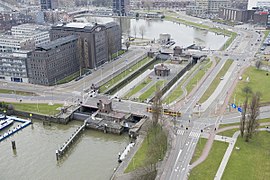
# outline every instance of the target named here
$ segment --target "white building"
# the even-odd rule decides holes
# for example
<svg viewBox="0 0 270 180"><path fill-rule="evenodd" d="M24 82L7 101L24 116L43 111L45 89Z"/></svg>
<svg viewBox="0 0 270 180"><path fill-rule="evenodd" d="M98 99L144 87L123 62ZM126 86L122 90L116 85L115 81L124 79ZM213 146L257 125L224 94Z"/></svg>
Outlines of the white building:
<svg viewBox="0 0 270 180"><path fill-rule="evenodd" d="M270 7L269 4L270 4L270 0L248 0L248 10L250 10L254 7L265 7L263 6L267 7Z"/></svg>
<svg viewBox="0 0 270 180"><path fill-rule="evenodd" d="M14 52L20 50L29 50L34 49L35 45L34 40L29 38L21 37L17 37L10 35L1 35L0 38L0 52Z"/></svg>
<svg viewBox="0 0 270 180"><path fill-rule="evenodd" d="M21 24L23 25L13 26L11 30L12 35L16 37L25 38L34 39L35 43L35 47L36 46L48 43L50 42L49 27L45 26L38 25L32 24Z"/></svg>
<svg viewBox="0 0 270 180"><path fill-rule="evenodd" d="M26 62L31 52L29 51L16 51L18 52L8 53L0 53L0 80L3 80L17 82L26 82L28 83L27 69Z"/></svg>

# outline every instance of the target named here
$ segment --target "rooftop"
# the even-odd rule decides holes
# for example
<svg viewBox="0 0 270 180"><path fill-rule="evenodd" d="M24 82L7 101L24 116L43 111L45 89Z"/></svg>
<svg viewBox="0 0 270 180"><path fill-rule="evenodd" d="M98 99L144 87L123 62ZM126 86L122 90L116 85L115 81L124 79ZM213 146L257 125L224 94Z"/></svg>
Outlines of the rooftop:
<svg viewBox="0 0 270 180"><path fill-rule="evenodd" d="M74 28L78 28L82 29L88 27L89 29L89 27L91 28L95 25L91 23L74 22L70 22L72 23L61 23L56 25L56 27L63 27Z"/></svg>
<svg viewBox="0 0 270 180"><path fill-rule="evenodd" d="M67 43L78 39L79 38L75 35L71 35L69 36L60 38L50 42L49 43L37 46L37 50L49 50L59 46Z"/></svg>

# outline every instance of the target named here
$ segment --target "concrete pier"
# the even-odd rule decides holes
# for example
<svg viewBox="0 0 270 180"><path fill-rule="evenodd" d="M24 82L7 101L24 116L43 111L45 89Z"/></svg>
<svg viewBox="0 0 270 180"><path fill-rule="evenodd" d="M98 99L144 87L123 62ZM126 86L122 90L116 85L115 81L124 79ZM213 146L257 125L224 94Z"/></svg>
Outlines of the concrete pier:
<svg viewBox="0 0 270 180"><path fill-rule="evenodd" d="M68 149L81 133L81 132L85 130L86 122L85 120L84 123L84 124L76 129L75 131L69 139L65 142L64 142L63 146L62 146L57 150L56 151L56 159L59 160L65 153Z"/></svg>

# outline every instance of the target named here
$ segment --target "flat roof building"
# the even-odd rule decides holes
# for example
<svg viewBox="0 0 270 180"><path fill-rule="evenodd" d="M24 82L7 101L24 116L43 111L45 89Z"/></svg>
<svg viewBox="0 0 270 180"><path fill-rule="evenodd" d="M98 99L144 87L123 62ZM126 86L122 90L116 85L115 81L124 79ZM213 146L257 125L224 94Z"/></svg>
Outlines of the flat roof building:
<svg viewBox="0 0 270 180"><path fill-rule="evenodd" d="M38 46L36 48L33 52L27 63L28 68L29 82L35 84L48 85L52 85L57 84L57 80L58 81L78 71L79 71L78 48L77 49L78 41L78 37L75 35L71 35L69 36L60 38L56 40L50 42L50 43Z"/></svg>
<svg viewBox="0 0 270 180"><path fill-rule="evenodd" d="M11 28L11 32L13 36L17 37L24 38L34 39L35 45L36 46L48 43L50 42L50 36L49 31L50 27L46 26L39 25L33 24L21 24L23 25L14 26Z"/></svg>
<svg viewBox="0 0 270 180"><path fill-rule="evenodd" d="M27 60L30 56L31 55L31 51L16 51L18 52L8 53L0 53L0 79L3 80L17 82L28 82L27 67Z"/></svg>
<svg viewBox="0 0 270 180"><path fill-rule="evenodd" d="M102 65L109 60L109 52L110 50L113 54L121 49L121 31L120 26L116 23L99 24L89 23L82 23L74 22L72 23L64 23L53 26L50 32L51 40L55 40L62 37L68 36L73 34L79 37L78 43L80 48L79 49L79 57L82 67L91 68L95 68Z"/></svg>
<svg viewBox="0 0 270 180"><path fill-rule="evenodd" d="M0 52L14 52L20 50L30 50L34 49L35 45L34 40L30 38L20 37L18 37L10 35L1 35L0 38Z"/></svg>

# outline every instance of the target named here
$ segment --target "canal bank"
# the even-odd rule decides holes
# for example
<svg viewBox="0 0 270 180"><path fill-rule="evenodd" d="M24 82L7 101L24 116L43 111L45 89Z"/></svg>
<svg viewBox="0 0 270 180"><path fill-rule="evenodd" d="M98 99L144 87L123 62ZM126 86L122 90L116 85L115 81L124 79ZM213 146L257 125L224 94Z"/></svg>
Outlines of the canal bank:
<svg viewBox="0 0 270 180"><path fill-rule="evenodd" d="M121 136L110 134L105 134L101 132L90 130L84 131L72 147L67 152L61 160L57 162L55 158L55 149L68 139L68 138L82 123L78 121L72 121L65 125L53 123L50 125L43 125L42 121L33 120L33 124L24 129L18 133L5 140L0 143L2 156L1 157L0 169L5 170L1 172L1 179L5 180L8 179L36 179L37 177L40 179L79 179L86 180L90 178L93 179L109 179L114 171L114 169L118 164L117 159L118 153L123 151L129 142L129 137L125 135ZM11 139L16 141L17 150L12 152L11 143Z"/></svg>

